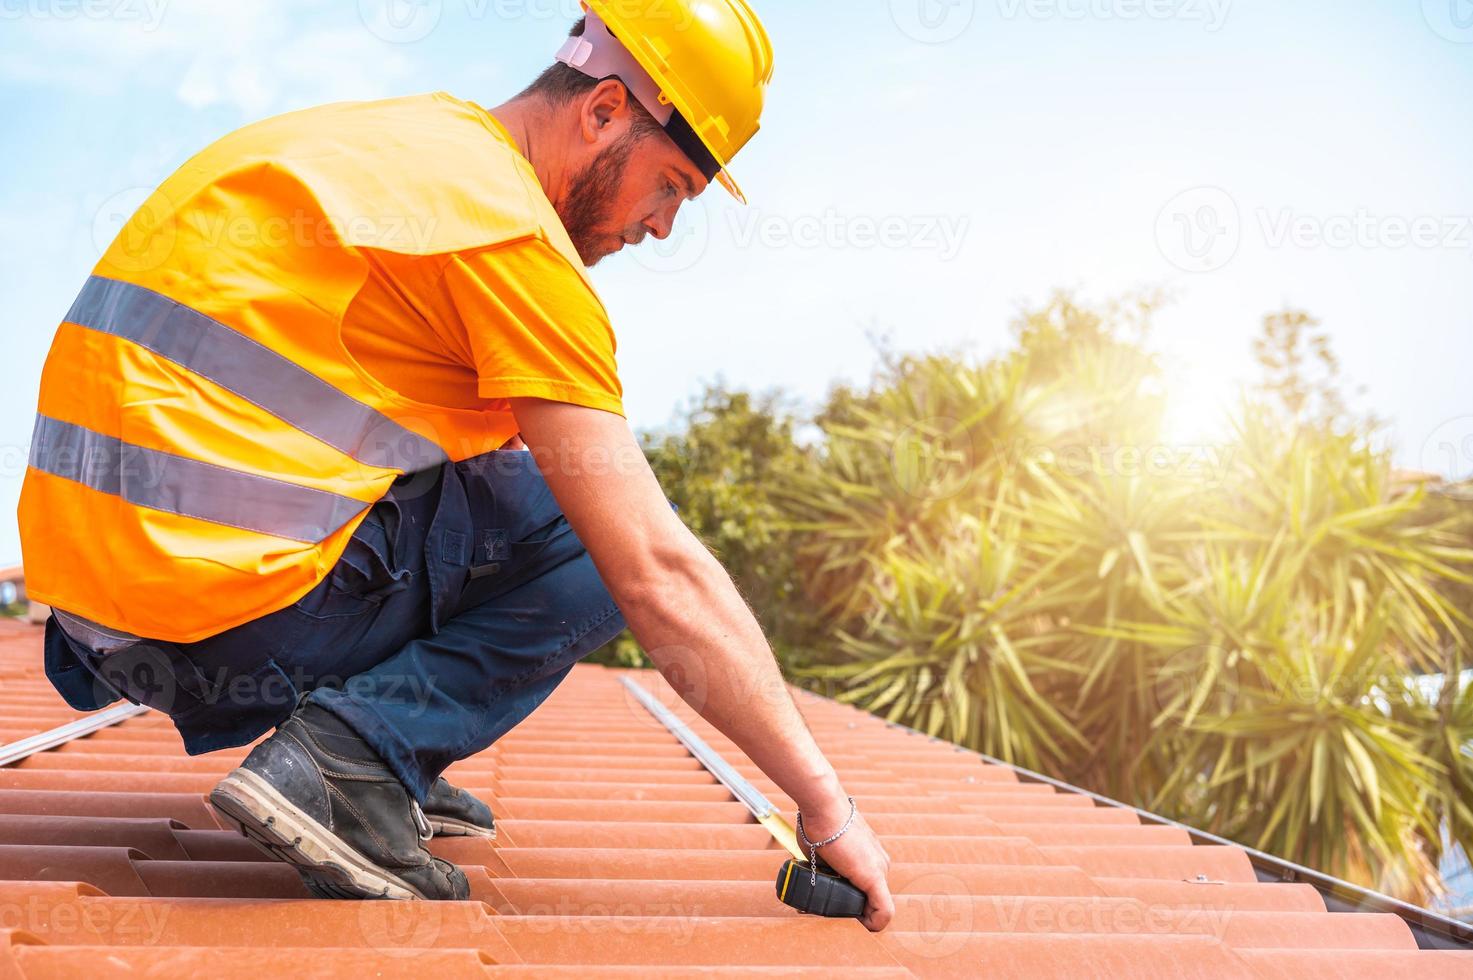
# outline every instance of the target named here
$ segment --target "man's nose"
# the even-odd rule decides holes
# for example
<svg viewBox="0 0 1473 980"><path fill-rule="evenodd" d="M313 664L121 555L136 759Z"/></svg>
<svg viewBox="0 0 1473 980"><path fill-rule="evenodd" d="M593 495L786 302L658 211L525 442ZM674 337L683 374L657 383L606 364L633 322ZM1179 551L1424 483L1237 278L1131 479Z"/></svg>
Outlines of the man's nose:
<svg viewBox="0 0 1473 980"><path fill-rule="evenodd" d="M678 209L678 206L657 211L644 220L643 224L648 230L651 236L658 240L665 240L670 236Z"/></svg>

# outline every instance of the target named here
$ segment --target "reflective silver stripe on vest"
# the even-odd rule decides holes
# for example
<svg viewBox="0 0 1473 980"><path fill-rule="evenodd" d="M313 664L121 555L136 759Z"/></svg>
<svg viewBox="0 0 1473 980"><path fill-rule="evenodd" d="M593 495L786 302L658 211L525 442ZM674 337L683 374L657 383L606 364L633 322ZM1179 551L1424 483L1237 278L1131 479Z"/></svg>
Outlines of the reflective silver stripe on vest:
<svg viewBox="0 0 1473 980"><path fill-rule="evenodd" d="M149 289L116 280L94 276L89 279L65 319L70 323L131 341L236 394L287 423L368 466L412 472L440 465L447 458L437 445L331 385L294 362L240 332Z"/></svg>
<svg viewBox="0 0 1473 980"><path fill-rule="evenodd" d="M29 464L36 469L121 498L134 505L311 544L324 540L371 505L332 493L230 469L142 447L82 427L45 416L38 416Z"/></svg>

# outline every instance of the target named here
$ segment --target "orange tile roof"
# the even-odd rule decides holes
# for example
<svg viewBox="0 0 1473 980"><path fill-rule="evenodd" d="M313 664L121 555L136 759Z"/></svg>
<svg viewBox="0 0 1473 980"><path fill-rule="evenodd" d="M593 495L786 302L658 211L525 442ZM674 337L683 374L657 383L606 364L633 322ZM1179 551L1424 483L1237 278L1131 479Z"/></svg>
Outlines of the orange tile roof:
<svg viewBox="0 0 1473 980"><path fill-rule="evenodd" d="M81 975L342 976L537 977L845 974L858 977L1259 977L1300 979L1415 975L1421 980L1473 976L1473 953L1418 950L1407 925L1394 915L1333 915L1308 884L1259 884L1244 851L1194 844L1177 828L1142 825L1135 814L1019 778L1013 771L810 694L798 694L810 726L891 851L898 912L890 930L873 936L854 921L803 917L775 901L773 880L785 852L618 682L624 672L582 666L534 716L487 752L454 766L448 776L493 805L499 840L440 839L432 849L467 869L473 900L460 904L310 901L290 867L265 861L243 838L222 830L202 797L246 750L186 758L166 718L149 713L0 769L0 977L35 979ZM39 628L0 621L0 744L74 720L39 672ZM793 806L732 744L679 703L654 674L633 674L779 806Z"/></svg>

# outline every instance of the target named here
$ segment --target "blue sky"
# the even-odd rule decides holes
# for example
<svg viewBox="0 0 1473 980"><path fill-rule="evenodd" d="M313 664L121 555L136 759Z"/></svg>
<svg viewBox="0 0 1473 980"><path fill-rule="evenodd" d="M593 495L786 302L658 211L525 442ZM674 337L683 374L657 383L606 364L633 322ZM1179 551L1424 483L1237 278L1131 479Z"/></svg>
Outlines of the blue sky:
<svg viewBox="0 0 1473 980"><path fill-rule="evenodd" d="M713 192L688 208L672 241L611 259L594 271L621 337L620 361L634 424L658 427L706 380L786 389L812 404L836 379L863 380L874 361L869 335L886 332L901 349L965 348L983 355L1007 343L1010 316L1061 287L1100 301L1149 287L1172 294L1155 334L1169 370L1178 439L1202 440L1251 367L1249 344L1263 314L1293 303L1321 317L1368 407L1387 420L1404 464L1447 472L1473 473L1473 4L1470 0L900 0L754 0L773 34L778 66L764 129L733 168L754 204L743 210ZM323 102L442 90L491 106L514 93L548 62L577 9L569 0L0 0L0 286L8 344L0 370L0 513L15 511L41 364L57 321L130 206L199 147L254 118ZM20 557L13 519L0 520L0 561Z"/></svg>

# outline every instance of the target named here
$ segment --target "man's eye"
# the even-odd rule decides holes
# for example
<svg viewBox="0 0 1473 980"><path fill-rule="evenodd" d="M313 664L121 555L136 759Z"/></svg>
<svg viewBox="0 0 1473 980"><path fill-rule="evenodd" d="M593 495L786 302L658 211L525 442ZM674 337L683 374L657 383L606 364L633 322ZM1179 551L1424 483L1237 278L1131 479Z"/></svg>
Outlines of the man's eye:
<svg viewBox="0 0 1473 980"><path fill-rule="evenodd" d="M677 195L678 191L676 185L667 178L666 181L667 195L672 197Z"/></svg>

